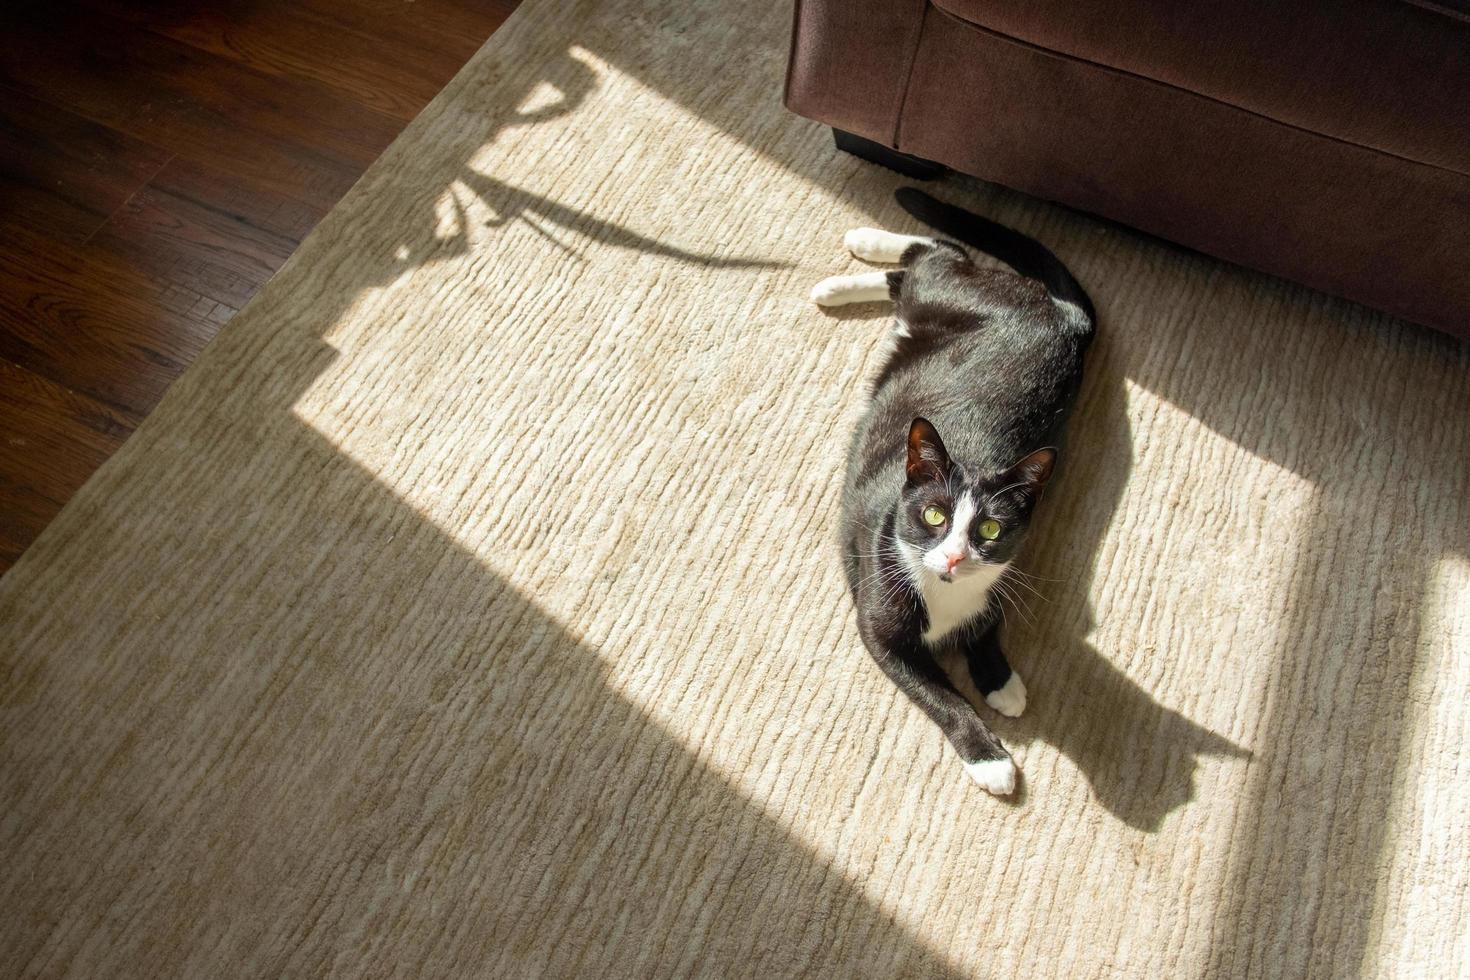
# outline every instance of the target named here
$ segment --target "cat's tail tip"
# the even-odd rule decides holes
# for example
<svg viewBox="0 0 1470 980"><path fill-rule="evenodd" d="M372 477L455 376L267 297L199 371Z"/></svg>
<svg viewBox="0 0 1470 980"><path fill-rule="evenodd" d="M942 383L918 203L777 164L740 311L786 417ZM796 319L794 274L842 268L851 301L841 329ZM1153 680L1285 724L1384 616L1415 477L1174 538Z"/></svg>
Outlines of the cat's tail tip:
<svg viewBox="0 0 1470 980"><path fill-rule="evenodd" d="M931 211L934 206L942 204L938 200L919 188L910 186L896 188L894 195L895 199L910 215L924 220L921 213Z"/></svg>

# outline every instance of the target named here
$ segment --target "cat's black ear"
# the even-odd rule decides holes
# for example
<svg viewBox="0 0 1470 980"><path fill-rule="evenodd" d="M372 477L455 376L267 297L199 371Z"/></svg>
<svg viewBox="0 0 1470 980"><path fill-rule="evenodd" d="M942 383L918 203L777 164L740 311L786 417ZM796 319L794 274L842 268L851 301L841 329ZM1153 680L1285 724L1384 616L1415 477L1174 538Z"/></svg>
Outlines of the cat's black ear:
<svg viewBox="0 0 1470 980"><path fill-rule="evenodd" d="M1007 482L1025 483L1038 493L1051 478L1058 451L1050 446L1031 453L1013 465L1007 472Z"/></svg>
<svg viewBox="0 0 1470 980"><path fill-rule="evenodd" d="M906 473L910 484L945 478L950 466L949 456L934 426L921 416L911 422L908 440Z"/></svg>

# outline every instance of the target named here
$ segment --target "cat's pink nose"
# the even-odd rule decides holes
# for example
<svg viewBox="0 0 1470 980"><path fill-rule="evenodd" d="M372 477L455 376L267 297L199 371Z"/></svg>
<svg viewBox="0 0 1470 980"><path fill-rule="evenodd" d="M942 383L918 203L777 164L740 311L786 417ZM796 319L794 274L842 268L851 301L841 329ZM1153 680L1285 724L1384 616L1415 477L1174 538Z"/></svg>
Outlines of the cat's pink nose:
<svg viewBox="0 0 1470 980"><path fill-rule="evenodd" d="M946 574L951 573L959 563L963 561L965 557L963 554L950 554L945 556L946 564Z"/></svg>

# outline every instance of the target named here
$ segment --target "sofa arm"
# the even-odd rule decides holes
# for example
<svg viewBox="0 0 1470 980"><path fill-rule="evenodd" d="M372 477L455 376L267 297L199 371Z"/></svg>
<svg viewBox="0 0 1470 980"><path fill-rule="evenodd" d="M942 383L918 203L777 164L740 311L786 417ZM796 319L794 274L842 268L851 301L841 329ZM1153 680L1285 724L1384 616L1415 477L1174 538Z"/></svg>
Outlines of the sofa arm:
<svg viewBox="0 0 1470 980"><path fill-rule="evenodd" d="M784 103L793 112L894 148L900 112L928 0L797 0Z"/></svg>

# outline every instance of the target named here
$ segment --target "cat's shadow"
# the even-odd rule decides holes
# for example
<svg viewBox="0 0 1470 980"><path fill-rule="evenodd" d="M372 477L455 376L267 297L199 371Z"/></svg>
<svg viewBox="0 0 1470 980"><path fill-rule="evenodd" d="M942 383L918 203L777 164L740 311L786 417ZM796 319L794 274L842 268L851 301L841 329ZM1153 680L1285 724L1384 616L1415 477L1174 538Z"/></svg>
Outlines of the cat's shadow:
<svg viewBox="0 0 1470 980"><path fill-rule="evenodd" d="M1028 602L1034 626L1023 631L1003 627L1002 639L1011 662L1029 686L1027 711L1019 719L1003 718L984 704L962 664L943 664L959 688L1018 758L1022 775L1017 794L1007 800L1022 807L1027 801L1027 747L1038 741L1054 745L1083 773L1098 800L1114 815L1139 831L1155 832L1169 813L1195 799L1195 772L1201 756L1246 757L1249 752L1157 700L1086 639L1096 621L1089 597L1101 547L1132 470L1133 446L1125 399L1124 374L1109 346L1106 316L1088 359L1082 393L1068 433L1058 477L1042 505L1019 567L1045 576L1033 584L1046 597ZM827 311L835 320L879 323L892 316L887 304L861 304ZM1008 606L1007 619L1016 626L1020 611Z"/></svg>
<svg viewBox="0 0 1470 980"><path fill-rule="evenodd" d="M999 718L984 705L977 708L1018 757L1022 776L1014 804L1025 805L1027 790L1027 747L1038 739L1058 747L1084 775L1098 800L1114 815L1136 829L1152 833L1159 829L1166 815L1196 798L1195 775L1201 755L1244 757L1250 754L1220 735L1161 704L1087 642L1074 640L1050 645L1047 650L1018 650L1012 658L1031 682L1032 696L1025 715L1017 719ZM1036 669L1043 659L1055 662L1045 671ZM976 701L971 685L966 694Z"/></svg>
<svg viewBox="0 0 1470 980"><path fill-rule="evenodd" d="M1039 739L1059 748L1083 773L1099 801L1114 815L1136 829L1155 832L1167 815L1195 798L1195 773L1201 756L1246 757L1250 752L1173 709L1163 705L1087 640L1097 618L1089 598L1094 576L1102 573L1097 560L1132 470L1133 442L1126 408L1124 374L1110 344L1105 319L1089 355L1083 389L1064 447L1061 473L1038 514L1039 521L1020 566L1045 576L1035 584L1046 600L1029 603L1036 628L1002 631L1011 661L1031 687L1028 708L1021 718L1005 720L986 708L980 709L1005 741L1024 756L1024 746ZM1025 762L1022 758L1022 796L1024 802Z"/></svg>

